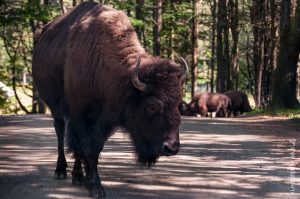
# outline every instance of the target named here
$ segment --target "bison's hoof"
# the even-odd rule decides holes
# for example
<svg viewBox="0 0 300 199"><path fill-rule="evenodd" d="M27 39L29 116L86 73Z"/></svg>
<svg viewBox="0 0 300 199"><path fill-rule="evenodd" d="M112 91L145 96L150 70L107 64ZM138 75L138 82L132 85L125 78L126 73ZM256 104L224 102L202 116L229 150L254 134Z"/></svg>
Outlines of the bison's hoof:
<svg viewBox="0 0 300 199"><path fill-rule="evenodd" d="M80 175L73 175L72 180L72 184L76 186L81 186L82 185L84 180L84 176L82 174Z"/></svg>
<svg viewBox="0 0 300 199"><path fill-rule="evenodd" d="M103 187L101 185L100 187L94 188L89 189L89 197L98 198L104 198L105 196L105 192Z"/></svg>
<svg viewBox="0 0 300 199"><path fill-rule="evenodd" d="M57 179L66 179L67 178L67 174L66 169L56 169L55 171L54 178Z"/></svg>

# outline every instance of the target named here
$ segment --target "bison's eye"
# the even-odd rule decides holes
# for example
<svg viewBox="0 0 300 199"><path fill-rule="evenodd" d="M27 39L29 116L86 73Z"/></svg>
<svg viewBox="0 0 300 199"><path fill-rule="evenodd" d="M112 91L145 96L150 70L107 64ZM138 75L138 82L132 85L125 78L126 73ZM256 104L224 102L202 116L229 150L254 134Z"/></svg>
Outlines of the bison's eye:
<svg viewBox="0 0 300 199"><path fill-rule="evenodd" d="M149 114L153 114L159 112L161 109L161 107L157 105L150 105L147 107L147 111Z"/></svg>
<svg viewBox="0 0 300 199"><path fill-rule="evenodd" d="M161 113L161 112L163 108L163 104L159 99L152 97L148 99L146 105L145 104L146 111L149 116L153 116L152 115Z"/></svg>

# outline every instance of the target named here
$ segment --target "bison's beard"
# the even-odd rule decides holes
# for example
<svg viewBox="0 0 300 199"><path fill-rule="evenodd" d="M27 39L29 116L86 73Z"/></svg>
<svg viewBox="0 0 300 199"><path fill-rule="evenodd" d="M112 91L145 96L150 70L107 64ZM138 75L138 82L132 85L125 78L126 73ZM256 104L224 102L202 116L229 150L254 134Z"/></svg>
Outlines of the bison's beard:
<svg viewBox="0 0 300 199"><path fill-rule="evenodd" d="M148 167L154 166L157 161L159 157L159 154L157 150L156 150L152 147L138 139L133 139L133 142L135 146L135 150L137 159L137 162L143 166Z"/></svg>
<svg viewBox="0 0 300 199"><path fill-rule="evenodd" d="M146 154L137 152L137 162L143 166L148 167L154 166L157 161L157 160L159 156L152 155L150 154Z"/></svg>

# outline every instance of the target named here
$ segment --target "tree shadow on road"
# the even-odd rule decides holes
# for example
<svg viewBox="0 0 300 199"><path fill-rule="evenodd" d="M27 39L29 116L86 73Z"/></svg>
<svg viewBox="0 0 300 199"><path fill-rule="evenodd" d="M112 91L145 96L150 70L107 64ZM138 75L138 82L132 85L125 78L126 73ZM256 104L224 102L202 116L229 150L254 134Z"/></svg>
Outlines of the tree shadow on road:
<svg viewBox="0 0 300 199"><path fill-rule="evenodd" d="M184 118L181 127L181 149L178 155L170 157L162 157L155 167L147 169L136 164L132 145L125 134L118 132L108 140L99 160L99 172L107 194L107 198L122 198L126 199L149 198L165 199L206 198L300 198L300 183L296 180L299 176L299 171L296 165L298 156L298 140L297 133L292 130L288 132L282 132L280 121L266 121L266 126L263 121L239 119L224 119ZM28 117L12 118L0 121L0 196L5 198L87 198L87 190L82 187L74 187L71 183L71 170L73 162L72 156L68 154L68 180L54 180L52 176L55 168L56 160L56 137L52 126L52 121L49 117L37 116ZM269 131L274 124L277 135L273 136ZM296 139L294 144L290 139Z"/></svg>

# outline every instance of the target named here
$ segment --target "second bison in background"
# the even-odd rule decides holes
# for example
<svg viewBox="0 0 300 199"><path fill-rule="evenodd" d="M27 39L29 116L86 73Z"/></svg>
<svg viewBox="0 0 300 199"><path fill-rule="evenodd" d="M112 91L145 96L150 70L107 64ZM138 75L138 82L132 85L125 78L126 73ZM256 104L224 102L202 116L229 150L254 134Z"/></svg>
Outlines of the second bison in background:
<svg viewBox="0 0 300 199"><path fill-rule="evenodd" d="M229 116L230 116L232 112L234 116L237 116L244 113L244 112L248 112L252 111L252 109L249 103L248 97L247 96L244 92L240 91L228 91L224 93L224 94L230 98L231 102L231 106L229 110Z"/></svg>
<svg viewBox="0 0 300 199"><path fill-rule="evenodd" d="M209 93L200 93L193 97L192 101L188 104L188 108L190 113L197 113L201 115L202 116L206 116L208 112L212 112L221 113L218 115L227 117L228 108L230 108L231 104L229 97L223 94L217 93L213 93L207 92Z"/></svg>

